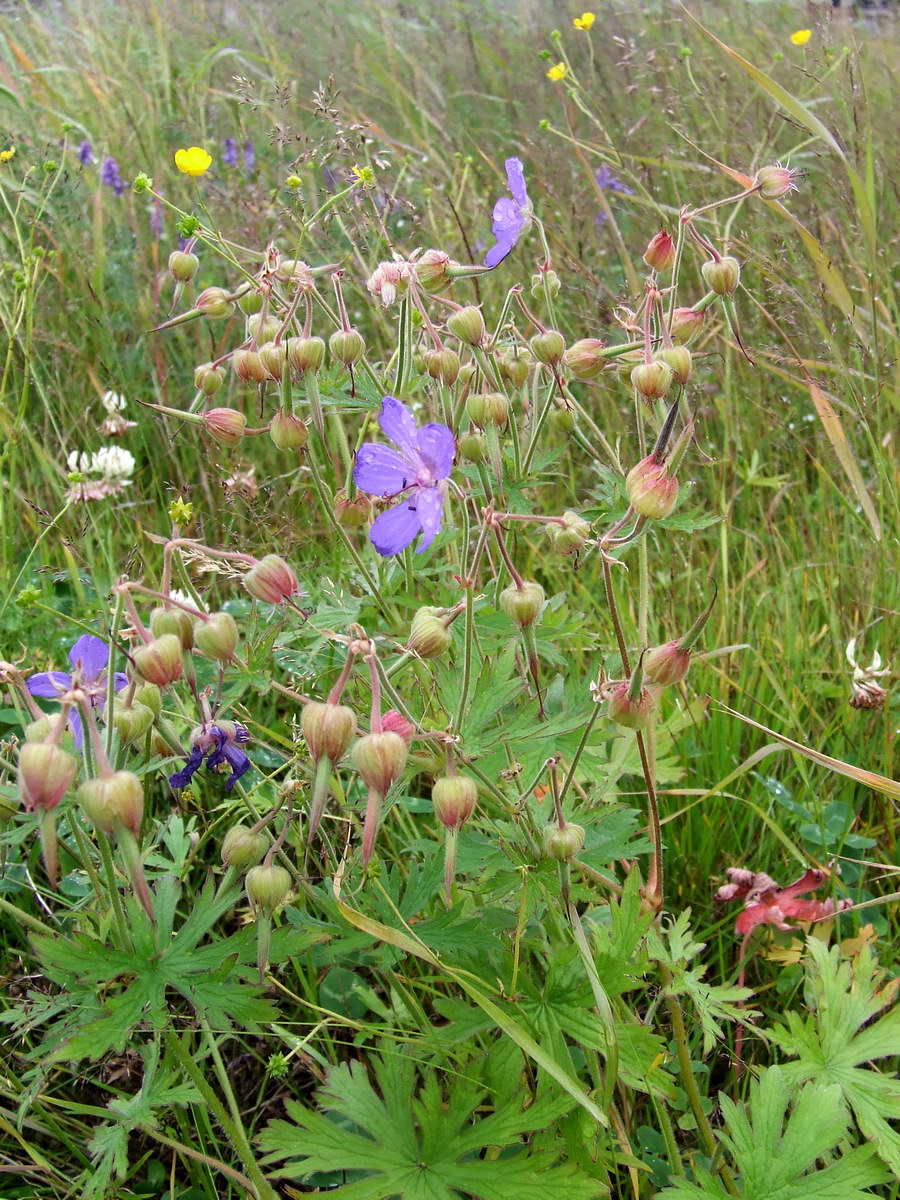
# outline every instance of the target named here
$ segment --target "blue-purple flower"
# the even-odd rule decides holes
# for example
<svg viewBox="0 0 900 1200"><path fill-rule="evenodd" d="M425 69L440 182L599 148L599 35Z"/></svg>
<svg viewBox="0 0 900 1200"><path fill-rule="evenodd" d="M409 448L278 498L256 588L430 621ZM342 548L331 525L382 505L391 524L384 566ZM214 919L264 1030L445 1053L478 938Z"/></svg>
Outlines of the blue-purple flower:
<svg viewBox="0 0 900 1200"><path fill-rule="evenodd" d="M603 164L595 171L595 179L598 185L602 189L628 195L633 195L633 190L616 178L611 169L607 164Z"/></svg>
<svg viewBox="0 0 900 1200"><path fill-rule="evenodd" d="M485 260L485 266L492 268L499 264L513 249L523 231L530 222L532 212L526 189L523 164L516 156L505 161L507 180L511 197L500 197L494 207L492 217L492 231L497 244L489 250Z"/></svg>
<svg viewBox="0 0 900 1200"><path fill-rule="evenodd" d="M77 155L79 162L82 166L90 165L94 160L93 150L90 142L86 139L81 141L77 151Z"/></svg>
<svg viewBox="0 0 900 1200"><path fill-rule="evenodd" d="M122 179L119 167L115 158L108 156L103 160L100 171L100 179L102 184L114 190L115 194L119 196L123 194L125 190L125 185Z"/></svg>
<svg viewBox="0 0 900 1200"><path fill-rule="evenodd" d="M73 688L73 675L77 671L80 677L80 687L85 693L92 707L102 708L106 700L107 682L106 674L109 661L109 647L105 641L92 635L83 635L71 648L68 655L72 673L54 671L34 674L25 681L30 694L38 698L57 699ZM71 710L69 719L74 735L75 745L80 748L83 741L83 732L81 720L77 711ZM118 692L127 686L129 680L125 674L116 672L114 676L114 688Z"/></svg>
<svg viewBox="0 0 900 1200"><path fill-rule="evenodd" d="M239 159L239 150L237 140L231 136L225 138L222 144L222 151L221 160L226 167L233 167L237 166Z"/></svg>
<svg viewBox="0 0 900 1200"><path fill-rule="evenodd" d="M244 142L243 152L245 168L249 171L253 170L256 163L256 158L255 149L252 141L248 140Z"/></svg>
<svg viewBox="0 0 900 1200"><path fill-rule="evenodd" d="M198 726L191 734L191 753L183 769L169 776L169 783L174 788L187 787L205 759L207 768L213 770L224 764L230 765L231 771L225 783L225 791L230 791L238 779L250 769L251 763L241 746L247 742L250 736L247 728L238 722L222 720L217 724Z"/></svg>
<svg viewBox="0 0 900 1200"><path fill-rule="evenodd" d="M408 408L393 396L384 396L379 420L382 432L400 449L396 450L379 443L365 443L358 449L354 470L354 481L362 491L379 496L401 496L399 502L376 519L370 530L370 539L377 552L383 556L396 555L422 534L416 553L421 553L430 546L441 529L444 494L455 456L455 442L451 430L442 424L428 424L418 428Z"/></svg>

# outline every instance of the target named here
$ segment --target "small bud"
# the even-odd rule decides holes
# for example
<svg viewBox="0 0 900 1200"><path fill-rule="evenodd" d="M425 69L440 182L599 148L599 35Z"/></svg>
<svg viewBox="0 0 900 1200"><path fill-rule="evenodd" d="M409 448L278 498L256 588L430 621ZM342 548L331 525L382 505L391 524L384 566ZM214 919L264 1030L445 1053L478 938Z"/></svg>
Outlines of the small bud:
<svg viewBox="0 0 900 1200"><path fill-rule="evenodd" d="M344 489L340 489L335 495L335 516L338 523L347 528L358 528L367 525L371 518L372 505L370 498L362 493L358 493L351 501Z"/></svg>
<svg viewBox="0 0 900 1200"><path fill-rule="evenodd" d="M269 429L270 438L277 448L284 450L301 450L307 445L309 435L306 424L299 418L288 412L278 410L273 417Z"/></svg>
<svg viewBox="0 0 900 1200"><path fill-rule="evenodd" d="M682 386L687 383L692 371L692 354L685 346L674 346L669 348L664 348L658 351L655 357L655 361L661 361L670 366L675 381Z"/></svg>
<svg viewBox="0 0 900 1200"><path fill-rule="evenodd" d="M556 366L564 359L566 348L565 341L562 334L556 331L548 330L531 338L529 343L533 354L537 361L550 366Z"/></svg>
<svg viewBox="0 0 900 1200"><path fill-rule="evenodd" d="M404 771L407 755L407 746L403 738L395 732L369 733L356 742L351 753L353 763L367 787L383 796Z"/></svg>
<svg viewBox="0 0 900 1200"><path fill-rule="evenodd" d="M680 641L676 640L650 649L644 656L643 663L645 676L650 682L663 686L667 686L680 682L686 677L690 665L691 651L681 646Z"/></svg>
<svg viewBox="0 0 900 1200"><path fill-rule="evenodd" d="M150 628L154 638L159 638L166 634L173 634L178 638L182 647L189 650L193 647L194 627L194 618L184 610L173 607L158 607L153 610L150 622Z"/></svg>
<svg viewBox="0 0 900 1200"><path fill-rule="evenodd" d="M135 839L139 838L144 804L143 789L140 779L130 771L118 771L107 777L90 779L81 784L77 793L77 799L94 826L108 836L115 836L120 826L130 831Z"/></svg>
<svg viewBox="0 0 900 1200"><path fill-rule="evenodd" d="M115 703L113 709L112 721L123 743L127 744L136 741L144 736L150 729L154 721L154 712L147 706L136 702L127 707L123 704Z"/></svg>
<svg viewBox="0 0 900 1200"><path fill-rule="evenodd" d="M653 519L661 519L669 515L675 508L679 490L678 480L668 473L664 463L659 463L651 454L634 466L629 472L626 478L626 489L630 503L638 514Z"/></svg>
<svg viewBox="0 0 900 1200"><path fill-rule="evenodd" d="M194 277L199 267L199 259L195 254L176 250L169 255L168 264L169 273L176 282L188 282Z"/></svg>
<svg viewBox="0 0 900 1200"><path fill-rule="evenodd" d="M268 846L268 840L261 831L255 832L249 828L240 824L229 828L222 842L221 858L224 865L244 872L254 866L261 860Z"/></svg>
<svg viewBox="0 0 900 1200"><path fill-rule="evenodd" d="M324 362L325 352L325 344L322 338L316 337L293 337L288 339L287 346L287 358L292 371L302 375L309 371L318 372Z"/></svg>
<svg viewBox="0 0 900 1200"><path fill-rule="evenodd" d="M544 296L546 290L553 299L558 295L562 286L557 272L552 269L540 271L531 276L531 296L536 298Z"/></svg>
<svg viewBox="0 0 900 1200"><path fill-rule="evenodd" d="M458 443L458 447L461 458L466 461L475 463L486 462L489 455L489 451L486 440L482 434L467 433L460 436Z"/></svg>
<svg viewBox="0 0 900 1200"><path fill-rule="evenodd" d="M349 707L332 703L310 702L303 707L301 718L301 728L314 762L318 763L321 758L327 757L332 764L337 764L346 752L356 732L357 724L355 713Z"/></svg>
<svg viewBox="0 0 900 1200"><path fill-rule="evenodd" d="M238 632L235 620L229 613L221 611L211 615L208 619L199 621L195 624L195 645L200 652L219 662L225 663L232 660L237 643ZM222 722L216 722L221 726Z"/></svg>
<svg viewBox="0 0 900 1200"><path fill-rule="evenodd" d="M336 360L345 366L350 367L362 359L366 350L366 343L361 333L357 329L336 330L329 339L329 348L332 355Z"/></svg>
<svg viewBox="0 0 900 1200"><path fill-rule="evenodd" d="M432 801L435 813L442 825L449 829L458 829L472 816L477 800L477 785L471 777L457 775L441 777L435 780L432 789Z"/></svg>
<svg viewBox="0 0 900 1200"><path fill-rule="evenodd" d="M499 428L505 428L509 418L509 403L505 396L499 393L485 393L481 394L470 395L466 401L466 410L474 425L478 428L483 430L487 425L493 425Z"/></svg>
<svg viewBox="0 0 900 1200"><path fill-rule="evenodd" d="M652 238L647 247L643 256L643 261L653 270L660 272L667 270L674 264L676 252L674 241L664 229Z"/></svg>
<svg viewBox="0 0 900 1200"><path fill-rule="evenodd" d="M445 610L438 608L425 606L418 609L412 620L407 648L425 659L437 658L446 651L452 643L452 634L440 616Z"/></svg>
<svg viewBox="0 0 900 1200"><path fill-rule="evenodd" d="M547 525L548 537L553 548L559 553L568 555L573 554L582 549L590 535L591 529L590 524L576 512L566 511L563 516L566 525L552 524Z"/></svg>
<svg viewBox="0 0 900 1200"><path fill-rule="evenodd" d="M233 312L233 305L227 292L222 287L208 287L196 299L195 306L204 315L213 319L222 319L228 317Z"/></svg>
<svg viewBox="0 0 900 1200"><path fill-rule="evenodd" d="M596 338L586 338L575 342L567 349L564 360L567 370L576 378L583 381L589 381L597 378L609 362L601 355L606 343Z"/></svg>
<svg viewBox="0 0 900 1200"><path fill-rule="evenodd" d="M701 273L709 288L719 296L728 296L733 294L737 288L740 277L740 265L737 259L728 256L715 260L708 260L701 265Z"/></svg>
<svg viewBox="0 0 900 1200"><path fill-rule="evenodd" d="M132 661L135 669L142 679L161 687L165 687L181 677L183 668L182 657L182 642L176 634L164 634L147 644L137 647L132 653Z"/></svg>
<svg viewBox="0 0 900 1200"><path fill-rule="evenodd" d="M398 734L409 748L415 734L415 726L401 713L395 709L390 709L383 714L382 721L382 728L384 732L390 732Z"/></svg>
<svg viewBox="0 0 900 1200"><path fill-rule="evenodd" d="M653 698L646 688L640 688L635 699L628 694L632 689L629 681L621 681L611 686L608 695L608 712L611 720L624 727L637 730L645 728L649 723L653 708Z"/></svg>
<svg viewBox="0 0 900 1200"><path fill-rule="evenodd" d="M453 265L452 261L446 253L433 249L428 249L420 256L414 265L415 275L418 283L428 292L438 292L444 289L450 281L449 268Z"/></svg>
<svg viewBox="0 0 900 1200"><path fill-rule="evenodd" d="M263 298L260 292L256 291L247 291L241 295L238 301L238 306L243 313L248 317L260 313L263 306Z"/></svg>
<svg viewBox="0 0 900 1200"><path fill-rule="evenodd" d="M56 745L42 742L27 742L20 746L18 759L17 782L21 798L27 810L49 811L57 806L74 781L78 766L77 759Z"/></svg>
<svg viewBox="0 0 900 1200"><path fill-rule="evenodd" d="M524 581L521 589L514 584L501 591L499 598L499 608L521 628L525 628L534 624L539 618L544 603L544 590L538 583L531 581Z"/></svg>
<svg viewBox="0 0 900 1200"><path fill-rule="evenodd" d="M195 387L206 395L213 395L220 389L225 379L225 371L220 367L214 367L212 363L205 363L196 367L194 373L194 381Z"/></svg>
<svg viewBox="0 0 900 1200"><path fill-rule="evenodd" d="M286 348L284 344L268 341L259 347L258 356L269 378L277 381L281 380L286 359Z"/></svg>
<svg viewBox="0 0 900 1200"><path fill-rule="evenodd" d="M252 868L247 872L244 882L246 893L254 914L271 915L287 898L291 890L291 875L286 869L274 864L263 864Z"/></svg>
<svg viewBox="0 0 900 1200"><path fill-rule="evenodd" d="M697 310L685 307L675 308L669 330L670 334L673 340L679 343L689 343L705 326L707 309Z"/></svg>
<svg viewBox="0 0 900 1200"><path fill-rule="evenodd" d="M462 342L472 346L479 347L483 345L486 335L486 329L484 319L480 309L474 306L468 306L451 313L446 320L446 324L448 331Z"/></svg>
<svg viewBox="0 0 900 1200"><path fill-rule="evenodd" d="M566 823L562 828L556 823L551 823L544 828L542 836L542 845L546 855L559 861L568 861L575 857L582 849L585 839L585 829L579 825L572 823Z"/></svg>
<svg viewBox="0 0 900 1200"><path fill-rule="evenodd" d="M201 414L203 419L204 427L211 437L217 442L227 447L234 447L238 445L244 435L246 424L246 418L244 414L233 408L212 408Z"/></svg>
<svg viewBox="0 0 900 1200"><path fill-rule="evenodd" d="M460 372L460 363L459 356L452 350L445 348L441 350L428 350L424 356L424 369L431 378L438 380L446 386L452 386L456 381Z"/></svg>
<svg viewBox="0 0 900 1200"><path fill-rule="evenodd" d="M247 349L236 349L232 355L232 366L236 375L243 381L262 383L267 382L270 377L258 351Z"/></svg>
<svg viewBox="0 0 900 1200"><path fill-rule="evenodd" d="M257 600L272 605L283 604L285 600L299 591L299 586L296 577L286 562L277 555L269 554L253 566L243 579L244 588Z"/></svg>
<svg viewBox="0 0 900 1200"><path fill-rule="evenodd" d="M762 167L758 170L754 179L754 186L758 187L761 196L771 199L780 199L792 191L798 189L796 181L803 173L781 165L771 165Z"/></svg>
<svg viewBox="0 0 900 1200"><path fill-rule="evenodd" d="M657 359L649 363L641 363L632 368L630 375L631 382L640 395L649 400L659 399L665 396L670 388L674 377L671 366L665 362Z"/></svg>

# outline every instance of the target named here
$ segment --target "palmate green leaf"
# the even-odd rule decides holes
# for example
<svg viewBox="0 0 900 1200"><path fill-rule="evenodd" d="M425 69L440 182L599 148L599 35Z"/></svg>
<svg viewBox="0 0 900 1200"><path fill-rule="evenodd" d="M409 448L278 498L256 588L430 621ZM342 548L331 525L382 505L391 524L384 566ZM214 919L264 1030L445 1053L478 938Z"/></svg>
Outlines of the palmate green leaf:
<svg viewBox="0 0 900 1200"><path fill-rule="evenodd" d="M777 1025L769 1031L771 1039L785 1053L798 1060L782 1067L786 1081L795 1086L810 1080L837 1086L842 1100L851 1110L862 1133L874 1143L878 1152L896 1175L900 1176L900 1132L889 1122L900 1120L900 1087L895 1070L881 1074L870 1062L900 1055L900 1008L892 1008L871 1025L865 1024L895 1001L898 981L885 982L868 945L851 961L841 959L839 946L829 948L817 938L808 938L806 964L812 1010L805 1018L794 1012L786 1014L787 1026Z"/></svg>
<svg viewBox="0 0 900 1200"><path fill-rule="evenodd" d="M725 1096L719 1096L727 1132L719 1134L722 1142L733 1159L737 1174L738 1195L743 1200L872 1200L866 1189L885 1181L888 1174L874 1156L874 1148L868 1145L838 1156L833 1153L846 1130L848 1117L840 1102L839 1088L808 1085L797 1095L778 1067L767 1069L751 1085L749 1105L738 1105ZM669 1200L696 1200L701 1197L727 1200L730 1194L718 1178L698 1168L695 1184L683 1179L658 1193ZM833 1160L825 1168L816 1171L815 1163L827 1155ZM787 1117L788 1103L793 1096L792 1112Z"/></svg>
<svg viewBox="0 0 900 1200"><path fill-rule="evenodd" d="M490 1098L486 1084L464 1071L444 1089L435 1071L420 1071L406 1054L396 1053L373 1058L377 1091L361 1064L342 1065L330 1071L316 1110L290 1100L286 1105L289 1119L272 1121L259 1137L266 1163L284 1163L277 1174L302 1180L317 1172L365 1171L363 1179L327 1190L329 1195L348 1200L459 1200L460 1195L488 1200L589 1200L606 1194L606 1186L568 1165L558 1165L554 1153L530 1153L525 1139L534 1131L547 1129L573 1106L571 1098L562 1095L540 1099L524 1110L519 1094L500 1104L486 1117L476 1110ZM486 1146L513 1151L499 1160L477 1157Z"/></svg>

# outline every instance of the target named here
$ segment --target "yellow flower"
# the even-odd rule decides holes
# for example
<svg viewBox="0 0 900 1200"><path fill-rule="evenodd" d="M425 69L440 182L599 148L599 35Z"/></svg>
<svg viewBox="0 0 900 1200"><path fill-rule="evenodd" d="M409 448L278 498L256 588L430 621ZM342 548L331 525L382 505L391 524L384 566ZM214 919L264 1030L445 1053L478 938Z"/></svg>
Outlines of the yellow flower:
<svg viewBox="0 0 900 1200"><path fill-rule="evenodd" d="M357 181L367 188L374 186L375 180L375 174L373 168L366 165L361 167L355 164L352 169L352 174Z"/></svg>
<svg viewBox="0 0 900 1200"><path fill-rule="evenodd" d="M546 73L547 77L552 81L557 82L562 80L566 77L568 68L564 62L559 62L550 68Z"/></svg>
<svg viewBox="0 0 900 1200"><path fill-rule="evenodd" d="M595 14L591 12L585 12L579 17L572 18L574 27L580 30L587 31L591 29L595 21Z"/></svg>
<svg viewBox="0 0 900 1200"><path fill-rule="evenodd" d="M169 516L173 523L180 527L189 525L193 517L193 505L179 497L170 503L168 510Z"/></svg>
<svg viewBox="0 0 900 1200"><path fill-rule="evenodd" d="M1 152L0 153L0 163L5 163L10 161L16 154L16 147L12 147Z"/></svg>
<svg viewBox="0 0 900 1200"><path fill-rule="evenodd" d="M811 38L812 34L812 31L808 29L802 29L796 31L790 35L790 41L797 46L803 46L807 44Z"/></svg>
<svg viewBox="0 0 900 1200"><path fill-rule="evenodd" d="M192 177L202 176L208 169L212 162L212 158L204 149L195 146L188 149L179 149L175 155L175 164L180 171Z"/></svg>

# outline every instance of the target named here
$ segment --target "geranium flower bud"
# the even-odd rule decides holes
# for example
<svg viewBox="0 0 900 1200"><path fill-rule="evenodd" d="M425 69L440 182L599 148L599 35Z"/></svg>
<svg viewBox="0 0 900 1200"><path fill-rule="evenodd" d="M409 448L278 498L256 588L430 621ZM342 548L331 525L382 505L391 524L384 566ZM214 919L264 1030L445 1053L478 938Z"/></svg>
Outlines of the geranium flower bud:
<svg viewBox="0 0 900 1200"><path fill-rule="evenodd" d="M277 555L269 554L261 560L244 576L243 584L247 591L256 599L271 605L283 604L285 600L299 591L299 586L296 577L286 562Z"/></svg>
<svg viewBox="0 0 900 1200"><path fill-rule="evenodd" d="M631 681L624 681L613 684L610 688L608 695L608 712L611 719L621 726L637 730L645 728L649 723L653 708L653 699L649 691L641 686L637 691L637 695L633 696L634 689Z"/></svg>
<svg viewBox="0 0 900 1200"><path fill-rule="evenodd" d="M563 360L566 350L566 345L562 334L557 331L549 330L531 337L529 345L536 360L546 365L556 366Z"/></svg>
<svg viewBox="0 0 900 1200"><path fill-rule="evenodd" d="M688 381L692 368L692 354L685 346L673 346L675 347L664 348L658 351L655 357L655 361L662 361L671 367L675 381L682 386Z"/></svg>
<svg viewBox="0 0 900 1200"><path fill-rule="evenodd" d="M130 771L118 771L107 777L90 779L81 784L77 792L77 799L94 826L108 836L115 836L120 826L128 830L135 839L139 838L144 804L143 789L140 779Z"/></svg>
<svg viewBox="0 0 900 1200"><path fill-rule="evenodd" d="M418 609L412 620L407 648L425 659L435 658L447 651L452 643L452 634L442 618L443 609L427 606Z"/></svg>
<svg viewBox="0 0 900 1200"><path fill-rule="evenodd" d="M287 359L292 370L301 375L309 371L318 372L324 362L325 352L325 344L322 338L316 337L293 337L288 339L287 346Z"/></svg>
<svg viewBox="0 0 900 1200"><path fill-rule="evenodd" d="M449 271L452 261L446 253L435 249L428 249L420 256L414 265L417 282L428 292L438 292L444 289L450 281Z"/></svg>
<svg viewBox="0 0 900 1200"><path fill-rule="evenodd" d="M263 864L251 868L246 874L244 883L247 896L254 914L272 915L275 911L287 898L291 890L292 881L290 874L286 869L274 864Z"/></svg>
<svg viewBox="0 0 900 1200"><path fill-rule="evenodd" d="M548 422L551 428L557 432L565 434L572 432L576 425L576 414L574 410L565 404L553 408L550 413L548 418Z"/></svg>
<svg viewBox="0 0 900 1200"><path fill-rule="evenodd" d="M243 313L248 317L260 313L263 305L263 298L260 292L251 290L242 294L238 300L238 306Z"/></svg>
<svg viewBox="0 0 900 1200"><path fill-rule="evenodd" d="M403 738L395 732L371 733L359 739L353 747L351 754L353 763L367 787L383 796L403 772L407 757L407 746Z"/></svg>
<svg viewBox="0 0 900 1200"><path fill-rule="evenodd" d="M224 288L212 286L205 289L196 299L195 306L204 315L213 319L224 319L232 313L234 306Z"/></svg>
<svg viewBox="0 0 900 1200"><path fill-rule="evenodd" d="M378 296L386 308L405 295L408 289L412 268L407 262L387 261L379 264L375 271L367 282L367 288L374 295Z"/></svg>
<svg viewBox="0 0 900 1200"><path fill-rule="evenodd" d="M458 829L472 816L477 800L477 786L473 778L457 775L441 777L435 780L432 789L432 801L435 813L442 825L449 829Z"/></svg>
<svg viewBox="0 0 900 1200"><path fill-rule="evenodd" d="M542 836L542 846L546 855L559 861L568 861L575 857L582 849L585 839L585 829L579 825L572 823L567 823L561 828L555 821L544 828Z"/></svg>
<svg viewBox="0 0 900 1200"><path fill-rule="evenodd" d="M672 367L667 363L657 358L652 362L648 363L644 362L633 367L630 373L630 380L639 394L648 400L655 400L664 397L671 386L674 377Z"/></svg>
<svg viewBox="0 0 900 1200"><path fill-rule="evenodd" d="M458 448L461 458L466 461L475 463L486 462L489 455L489 451L486 440L483 435L474 433L467 433L460 436L458 440Z"/></svg>
<svg viewBox="0 0 900 1200"><path fill-rule="evenodd" d="M229 408L213 408L201 414L205 429L215 441L228 447L234 447L238 445L244 435L246 424L246 416L237 410Z"/></svg>
<svg viewBox="0 0 900 1200"><path fill-rule="evenodd" d="M382 716L382 731L397 733L404 741L408 749L415 734L415 726L401 713L395 709L390 709Z"/></svg>
<svg viewBox="0 0 900 1200"><path fill-rule="evenodd" d="M77 760L58 746L44 742L25 742L19 749L17 777L18 788L25 807L29 812L34 810L49 811L57 806L74 781L78 766Z"/></svg>
<svg viewBox="0 0 900 1200"><path fill-rule="evenodd" d="M229 613L221 611L195 624L195 646L200 652L217 661L224 663L232 660L237 643L238 632L235 620ZM221 726L223 722L217 722Z"/></svg>
<svg viewBox="0 0 900 1200"><path fill-rule="evenodd" d="M318 764L319 760L325 757L334 765L341 760L355 735L357 727L356 715L349 707L331 703L311 702L304 705L301 716L301 728L314 762Z"/></svg>
<svg viewBox="0 0 900 1200"><path fill-rule="evenodd" d="M132 661L135 669L143 680L164 687L181 677L183 668L182 655L182 644L179 636L172 634L164 634L147 644L137 647L132 653Z"/></svg>
<svg viewBox="0 0 900 1200"><path fill-rule="evenodd" d="M733 294L737 288L740 277L740 265L737 259L728 256L715 260L708 260L701 265L701 273L709 288L719 296L728 296Z"/></svg>
<svg viewBox="0 0 900 1200"><path fill-rule="evenodd" d="M308 428L302 420L291 413L279 410L273 417L269 429L270 438L277 448L284 450L301 450L308 444Z"/></svg>
<svg viewBox="0 0 900 1200"><path fill-rule="evenodd" d="M361 333L356 329L336 330L329 339L329 348L332 355L336 360L345 366L350 367L362 359L366 351L366 343Z"/></svg>
<svg viewBox="0 0 900 1200"><path fill-rule="evenodd" d="M664 463L659 463L652 454L634 466L629 472L626 478L626 489L630 502L638 514L653 519L661 519L669 515L675 507L679 490L678 480L668 473Z"/></svg>
<svg viewBox="0 0 900 1200"><path fill-rule="evenodd" d="M256 832L241 824L229 828L222 842L221 858L224 865L244 872L258 863L266 852L268 841L265 835L260 831Z"/></svg>
<svg viewBox="0 0 900 1200"><path fill-rule="evenodd" d="M446 386L452 386L456 381L460 372L460 363L459 356L452 350L445 348L441 350L428 350L424 356L424 369L431 378L438 380Z"/></svg>
<svg viewBox="0 0 900 1200"><path fill-rule="evenodd" d="M502 379L519 389L527 382L534 360L530 352L518 346L509 352L498 357L496 361Z"/></svg>
<svg viewBox="0 0 900 1200"><path fill-rule="evenodd" d="M707 309L697 310L685 307L680 307L675 309L669 329L670 334L673 340L680 343L689 343L703 328L706 321Z"/></svg>
<svg viewBox="0 0 900 1200"><path fill-rule="evenodd" d="M481 394L470 395L466 401L466 410L474 425L480 429L484 429L488 425L493 425L503 429L509 421L509 403L505 396L499 393L485 393Z"/></svg>
<svg viewBox="0 0 900 1200"><path fill-rule="evenodd" d="M117 702L114 706L112 717L113 723L123 743L130 743L144 737L151 727L155 719L153 711L147 705L135 703L127 707L123 704Z"/></svg>
<svg viewBox="0 0 900 1200"><path fill-rule="evenodd" d="M502 590L499 597L499 607L508 616L521 628L525 628L535 623L540 615L544 600L544 590L538 583L531 581L524 581L521 589L514 584Z"/></svg>
<svg viewBox="0 0 900 1200"><path fill-rule="evenodd" d="M235 373L241 380L262 383L269 379L269 374L257 351L246 349L238 349L233 352L231 361Z"/></svg>
<svg viewBox="0 0 900 1200"><path fill-rule="evenodd" d="M150 683L143 683L134 690L134 702L150 709L155 719L161 715L162 707L162 693L157 685Z"/></svg>
<svg viewBox="0 0 900 1200"><path fill-rule="evenodd" d="M213 395L220 389L225 379L225 371L220 367L215 367L209 362L196 367L194 371L194 381L195 387L206 395Z"/></svg>
<svg viewBox="0 0 900 1200"><path fill-rule="evenodd" d="M479 347L483 345L486 335L486 329L484 319L480 309L474 306L467 306L451 313L447 318L446 323L448 331L462 342L472 346Z"/></svg>
<svg viewBox="0 0 900 1200"><path fill-rule="evenodd" d="M758 187L760 195L766 198L779 199L799 188L796 182L802 172L777 164L760 168L757 172L754 179L754 186Z"/></svg>
<svg viewBox="0 0 900 1200"><path fill-rule="evenodd" d="M151 614L150 629L155 639L167 634L174 634L179 640L184 649L192 649L194 642L194 618L185 611L179 608L156 607Z"/></svg>
<svg viewBox="0 0 900 1200"><path fill-rule="evenodd" d="M277 381L281 380L286 359L286 348L284 344L268 341L259 347L258 356L269 378Z"/></svg>
<svg viewBox="0 0 900 1200"><path fill-rule="evenodd" d="M557 272L551 268L542 270L531 276L530 285L531 296L537 298L549 293L551 298L555 298L560 292L562 285Z"/></svg>
<svg viewBox="0 0 900 1200"><path fill-rule="evenodd" d="M367 525L371 518L372 503L369 497L360 492L351 500L344 489L340 489L335 495L335 517L339 524L348 528L357 528Z"/></svg>
<svg viewBox="0 0 900 1200"><path fill-rule="evenodd" d="M548 538L556 551L563 554L572 554L582 549L590 535L591 529L590 524L578 514L572 511L566 511L563 515L565 526L550 523L547 527Z"/></svg>
<svg viewBox="0 0 900 1200"><path fill-rule="evenodd" d="M649 650L644 656L643 663L645 676L650 682L663 686L671 685L682 681L686 676L690 667L691 650L682 646L679 640L675 640Z"/></svg>
<svg viewBox="0 0 900 1200"><path fill-rule="evenodd" d="M567 350L565 356L565 365L568 371L576 378L583 381L593 380L599 376L609 362L601 355L606 343L596 338L584 338L572 344Z"/></svg>
<svg viewBox="0 0 900 1200"><path fill-rule="evenodd" d="M169 255L168 264L169 273L176 282L188 282L194 277L200 265L199 259L195 254L176 250Z"/></svg>
<svg viewBox="0 0 900 1200"><path fill-rule="evenodd" d="M643 256L643 261L652 269L658 272L667 270L674 264L676 251L675 244L671 236L664 230L652 237Z"/></svg>

